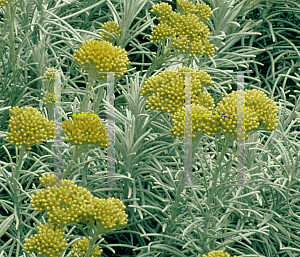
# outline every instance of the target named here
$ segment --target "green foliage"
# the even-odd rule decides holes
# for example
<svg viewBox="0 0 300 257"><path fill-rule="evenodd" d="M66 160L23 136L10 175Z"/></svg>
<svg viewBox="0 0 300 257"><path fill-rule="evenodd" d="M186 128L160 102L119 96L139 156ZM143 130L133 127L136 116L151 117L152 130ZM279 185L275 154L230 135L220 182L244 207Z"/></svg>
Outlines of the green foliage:
<svg viewBox="0 0 300 257"><path fill-rule="evenodd" d="M299 4L297 0L195 0L187 2L166 0L163 5L176 16L199 10L192 6L210 6L212 13L207 20L208 9L202 10L203 26L196 29L205 28L208 42L214 45L215 52L210 55L178 51L181 41L174 45L170 36L151 43L150 38L162 19L149 10L162 3L157 0L86 0L82 1L30 0L17 0L0 6L0 232L0 257L43 256L24 252L26 241L37 232L35 227L48 221L47 212L35 211L30 201L32 195L42 191L38 178L44 174L51 174L55 171L53 139L31 145L30 150L6 140L10 132L10 110L15 107L33 107L46 119L53 120L53 107L52 103L54 81L45 81L44 76L48 66L61 71L61 98L64 122L68 120L67 115L83 113L106 114L106 91L108 82L83 72L74 55L86 40L110 40L114 46L127 52L129 61L126 73L120 77L115 76L115 185L107 185L106 152L102 148L89 145L75 145L66 141L67 134L63 134L62 148L63 170L70 181L100 199L118 199L126 205L127 223L122 229L106 231L105 237L99 238L97 228L85 223L68 223L64 228L64 237L59 239L65 250L59 250L62 257L93 253L104 256L164 256L221 256L298 257L300 248L299 227L299 173L300 155L299 128L300 94L299 89ZM208 87L199 87L201 94L191 93L196 97L210 95L209 105L218 108L226 94L235 94L237 81L234 71L253 70L245 76L245 91L265 94L265 102L276 103L278 126L269 130L259 127L247 132L249 136L245 142L245 186L234 185L236 177L236 136L220 131L214 134L198 133L192 141L193 148L191 186L183 185L185 163L184 138L170 134L175 122L165 108L147 108L150 99L145 94L145 85L164 87L165 82L149 83L167 72L172 74L184 68L208 73L212 84ZM265 121L272 116L266 106L256 105L257 115ZM199 99L198 113L207 113L202 105L205 99ZM157 95L150 104L157 107L162 97ZM184 114L184 101L177 107L182 109L179 124ZM178 86L183 89L183 73ZM179 29L179 24L171 23L173 29ZM173 87L170 91L182 96ZM180 28L180 33L191 34Z"/></svg>

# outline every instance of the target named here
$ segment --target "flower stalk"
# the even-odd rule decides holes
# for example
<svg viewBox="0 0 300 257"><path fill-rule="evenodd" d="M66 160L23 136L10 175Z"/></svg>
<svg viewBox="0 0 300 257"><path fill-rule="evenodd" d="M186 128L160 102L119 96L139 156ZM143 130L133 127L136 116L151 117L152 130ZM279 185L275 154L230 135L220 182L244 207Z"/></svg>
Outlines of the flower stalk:
<svg viewBox="0 0 300 257"><path fill-rule="evenodd" d="M18 230L19 222L20 218L19 201L19 194L18 181L20 172L24 162L25 150L24 146L21 145L20 148L17 147L16 149L20 149L19 150L19 154L17 151L17 155L16 166L13 172L13 175L11 179L12 189L13 198L14 208L14 212L16 220L16 230Z"/></svg>
<svg viewBox="0 0 300 257"><path fill-rule="evenodd" d="M9 29L9 33L10 51L10 61L12 69L14 86L17 86L16 61L15 44L14 45L15 40L14 35L14 6L13 2L10 1L8 5L7 4L8 13Z"/></svg>

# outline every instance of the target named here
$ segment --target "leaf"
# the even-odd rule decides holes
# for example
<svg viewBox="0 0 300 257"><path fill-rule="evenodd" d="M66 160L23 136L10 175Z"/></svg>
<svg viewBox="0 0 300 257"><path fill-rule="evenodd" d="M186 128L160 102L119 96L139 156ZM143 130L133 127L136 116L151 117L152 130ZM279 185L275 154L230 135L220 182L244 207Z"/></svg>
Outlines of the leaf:
<svg viewBox="0 0 300 257"><path fill-rule="evenodd" d="M12 214L4 220L0 225L0 238L4 235L9 228L11 224L14 219L14 214Z"/></svg>

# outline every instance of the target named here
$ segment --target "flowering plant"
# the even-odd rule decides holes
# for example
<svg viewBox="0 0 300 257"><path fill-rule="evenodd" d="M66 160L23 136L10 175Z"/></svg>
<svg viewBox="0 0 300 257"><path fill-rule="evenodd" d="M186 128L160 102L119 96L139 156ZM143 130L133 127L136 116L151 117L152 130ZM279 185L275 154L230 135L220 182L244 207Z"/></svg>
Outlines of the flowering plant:
<svg viewBox="0 0 300 257"><path fill-rule="evenodd" d="M164 257L298 256L300 241L296 234L300 227L298 223L299 181L299 120L300 98L295 86L299 82L297 40L297 0L281 1L260 1L238 0L232 1L214 0L142 1L138 0L110 1L39 1L0 1L0 74L0 256L10 257L21 256L31 257L154 256ZM244 73L252 70L251 76Z"/></svg>

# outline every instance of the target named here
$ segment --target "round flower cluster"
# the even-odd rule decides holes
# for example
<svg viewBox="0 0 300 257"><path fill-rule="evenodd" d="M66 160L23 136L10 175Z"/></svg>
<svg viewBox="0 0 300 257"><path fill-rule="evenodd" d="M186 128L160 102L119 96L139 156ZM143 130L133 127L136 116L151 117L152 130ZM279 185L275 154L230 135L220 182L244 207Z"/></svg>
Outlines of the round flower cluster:
<svg viewBox="0 0 300 257"><path fill-rule="evenodd" d="M62 127L64 133L69 137L65 140L72 142L77 145L81 145L85 142L88 144L99 144L103 147L107 146L107 137L106 130L103 124L103 122L99 117L99 116L91 112L87 113L83 112L80 114L75 115L73 120L69 119L68 121L63 121Z"/></svg>
<svg viewBox="0 0 300 257"><path fill-rule="evenodd" d="M88 238L84 237L80 240L75 242L72 246L71 257L84 256L86 256L85 255L87 251L89 246L89 242ZM101 248L99 251L99 246L96 246L92 252L90 256L91 257L97 257L101 255L103 251ZM78 255L76 254L77 252L78 254ZM82 255L79 254L81 253Z"/></svg>
<svg viewBox="0 0 300 257"><path fill-rule="evenodd" d="M202 257L230 257L230 255L222 250L215 250L211 252L206 255L204 254L203 253ZM235 254L233 257L237 257Z"/></svg>
<svg viewBox="0 0 300 257"><path fill-rule="evenodd" d="M278 114L278 107L274 101L268 98L266 94L262 91L255 89L251 89L253 90L248 90L245 96L245 105L252 109L254 109L258 118L266 128L266 130L273 130L277 127L278 123L277 112Z"/></svg>
<svg viewBox="0 0 300 257"><path fill-rule="evenodd" d="M43 77L45 79L43 80L50 81L55 81L55 73L59 72L58 71L57 69L53 68L47 68L47 69Z"/></svg>
<svg viewBox="0 0 300 257"><path fill-rule="evenodd" d="M88 216L93 216L93 220L100 221L104 229L111 229L117 226L117 222L120 226L124 226L128 223L125 221L128 216L125 212L126 207L123 203L123 202L118 199L113 198L115 197L110 197L107 199L101 199L96 197L92 199L92 204L93 208L86 211Z"/></svg>
<svg viewBox="0 0 300 257"><path fill-rule="evenodd" d="M177 0L177 4L180 10L183 14L187 14L189 13L194 14L192 13L198 14L199 17L206 21L208 21L210 16L213 14L212 9L206 3L202 4L198 2L194 5L192 2L185 0L187 1L181 0Z"/></svg>
<svg viewBox="0 0 300 257"><path fill-rule="evenodd" d="M78 50L74 50L74 59L84 67L84 72L88 72L91 74L98 74L98 72L122 72L116 74L117 79L118 78L124 75L127 70L127 68L131 63L127 56L127 51L121 47L113 46L111 42L105 41L92 40L88 40L82 43L82 47ZM104 75L100 76L98 77L104 79L108 76Z"/></svg>
<svg viewBox="0 0 300 257"><path fill-rule="evenodd" d="M73 181L69 180L63 179L61 185L49 186L45 189L40 190L31 195L32 199L31 204L36 211L47 211L48 221L56 225L66 225L72 222L78 222L93 223L99 220L105 229L111 229L117 226L123 226L127 224L126 219L128 216L125 212L126 206L118 199L113 198L101 199L97 197L93 197L91 193L85 188L76 185ZM45 176L44 174L40 179L41 184L44 186L49 183L52 184L55 180L55 174Z"/></svg>
<svg viewBox="0 0 300 257"><path fill-rule="evenodd" d="M26 250L28 254L30 254L34 251L38 251L39 256L40 255L45 255L51 257L61 256L60 255L61 253L67 246L66 240L64 238L64 229L60 227L58 227L54 225L50 226L51 225L47 223L41 225L37 227L38 231L38 233L34 235L31 235L29 239L25 239L24 249Z"/></svg>
<svg viewBox="0 0 300 257"><path fill-rule="evenodd" d="M7 0L0 0L0 5L3 6L5 4L9 4L9 1ZM16 0L11 0L13 2Z"/></svg>
<svg viewBox="0 0 300 257"><path fill-rule="evenodd" d="M173 71L166 70L158 75L149 78L144 84L141 89L140 94L143 96L149 93L153 95L148 97L146 108L156 109L158 111L165 110L169 113L171 117L174 117L174 113L180 108L185 105L185 73L180 73ZM210 75L203 71L202 70L196 71L190 68L185 67L178 68L178 72L197 72L195 73L191 73L192 83L192 87L191 94L192 100L195 105L200 105L207 108L208 110L212 110L215 107L214 100L210 94L208 94L201 90L202 86L209 86L213 84Z"/></svg>
<svg viewBox="0 0 300 257"><path fill-rule="evenodd" d="M189 53L189 57L196 56L198 54L205 54L209 57L213 56L215 51L214 47L208 40L210 33L208 26L204 22L199 20L199 18L208 21L209 16L212 14L211 8L207 5L198 3L195 5L190 2L181 0L177 2L178 5L183 14L177 13L172 11L172 7L166 3L159 3L153 6L150 11L159 15L160 22L154 29L151 34L150 41L152 43L161 40L165 40L171 36L172 40L172 45L176 47L178 52Z"/></svg>
<svg viewBox="0 0 300 257"><path fill-rule="evenodd" d="M234 132L237 137L237 130L236 128L238 123L242 124L244 121L244 129L245 133L255 129L259 127L261 121L267 130L274 130L278 124L277 114L278 108L273 100L269 99L265 93L256 89L252 89L245 92L244 97L244 120L237 121L237 91L233 91L229 94L226 93L224 98L219 102L214 114L219 115L225 115L219 119L223 133L232 133ZM235 115L235 117L231 116L227 117L227 114ZM250 136L245 135L245 140ZM244 140L241 138L237 138L237 140Z"/></svg>
<svg viewBox="0 0 300 257"><path fill-rule="evenodd" d="M200 105L194 104L192 104L192 108L191 129L193 131L202 132L212 136L221 129L220 124L219 126L218 118L213 116L212 111L210 111L206 108ZM185 107L183 106L174 114L174 118L172 119L173 127L174 128L169 131L173 134L172 137L173 138L176 136L180 136L184 135L185 131ZM195 137L195 134L191 134L190 135L191 131L187 131L187 137Z"/></svg>
<svg viewBox="0 0 300 257"><path fill-rule="evenodd" d="M17 146L20 145L27 145L27 150L31 150L31 146L36 143L43 142L44 140L53 139L54 137L54 126L55 128L54 122L49 120L42 116L41 112L32 107L25 107L25 109L16 106L9 110L11 116L9 120L9 124L10 132L6 132L7 135L6 140L13 144Z"/></svg>
<svg viewBox="0 0 300 257"><path fill-rule="evenodd" d="M87 206L91 204L92 195L86 188L78 187L72 180L61 180L62 185L51 186L47 186L47 189L43 189L35 192L32 196L31 204L35 211L47 211L48 221L57 225L66 225L72 222L78 222L83 219L83 215ZM43 176L40 181L44 187L47 184L53 184L55 178L53 173L52 175L47 177Z"/></svg>
<svg viewBox="0 0 300 257"><path fill-rule="evenodd" d="M46 96L47 97L44 97L42 98L45 103L53 104L55 100L55 93L53 92L48 92Z"/></svg>
<svg viewBox="0 0 300 257"><path fill-rule="evenodd" d="M112 21L108 21L103 24L102 29L112 34L114 33L118 35L120 38L121 34L121 30L119 26L116 22ZM99 36L100 34L104 39L104 40L112 42L114 41L114 38L112 36L108 35L107 34L103 32L99 32Z"/></svg>
<svg viewBox="0 0 300 257"><path fill-rule="evenodd" d="M59 178L53 174L49 174L49 173L45 175L42 175L42 177L39 177L39 180L41 184L45 187L47 185L53 185L55 183L59 180Z"/></svg>

